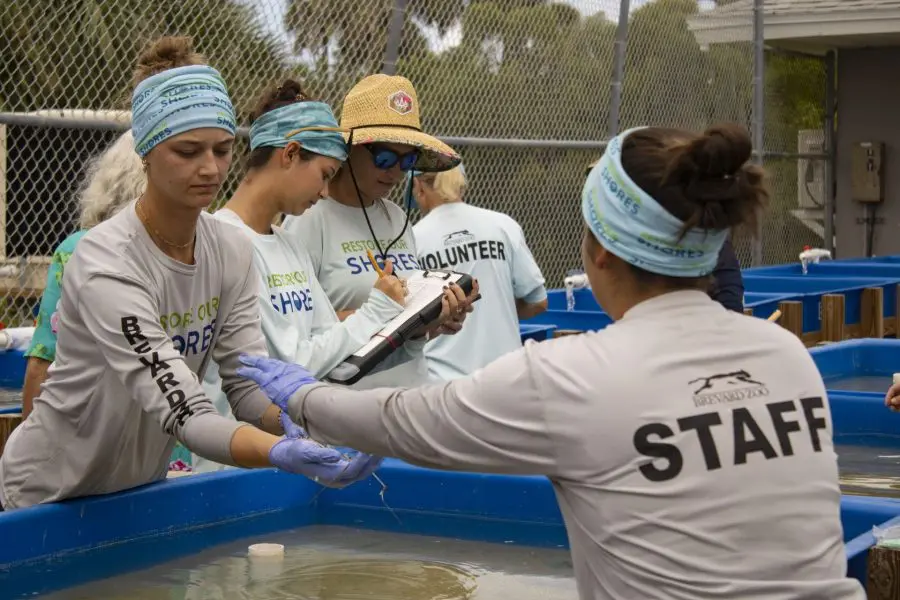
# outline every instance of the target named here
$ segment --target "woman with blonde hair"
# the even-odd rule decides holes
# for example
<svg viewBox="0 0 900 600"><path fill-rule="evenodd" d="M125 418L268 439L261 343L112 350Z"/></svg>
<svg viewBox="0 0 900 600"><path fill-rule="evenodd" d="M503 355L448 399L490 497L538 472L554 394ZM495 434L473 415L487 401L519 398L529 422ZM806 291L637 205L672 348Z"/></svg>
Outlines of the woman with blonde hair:
<svg viewBox="0 0 900 600"><path fill-rule="evenodd" d="M63 240L53 253L30 347L25 354L28 359L23 388L23 419L30 414L34 397L39 393L41 384L46 380L49 367L56 357L56 346L59 323L58 309L65 266L79 241L91 228L113 216L124 206L139 196L146 184L141 159L134 153L132 132L128 130L121 135L112 146L89 162L78 197L80 210L80 229Z"/></svg>
<svg viewBox="0 0 900 600"><path fill-rule="evenodd" d="M547 309L547 297L544 278L529 249L521 226L508 215L467 204L463 201L467 185L463 166L439 173L413 173L413 188L417 203L424 217L413 227L420 265L427 269L448 269L469 274L491 291L481 302L478 310L469 318L466 328L455 335L438 337L426 345L425 353L431 378L438 382L466 376L506 354L522 347L518 320L532 318Z"/></svg>
<svg viewBox="0 0 900 600"><path fill-rule="evenodd" d="M409 212L388 199L390 193L405 182L407 174L414 169L424 172L446 171L459 164L460 158L452 148L421 130L418 98L410 81L403 77L379 74L364 78L349 91L344 100L340 125L350 146L347 161L329 184L329 195L301 215L284 219L284 229L298 237L308 250L318 279L340 318L344 319L364 304L378 275L366 253L372 251L376 261L390 260L395 274L402 278L404 271L419 270L415 239L409 226ZM418 352L417 358L363 378L352 387L367 388L388 384L413 385L428 381L428 370L424 355ZM455 283L451 288L457 296L458 308L450 319L424 333L427 339L460 331L466 313L472 310L472 302L479 292L477 284L468 299ZM407 188L407 203L411 200L411 190Z"/></svg>
<svg viewBox="0 0 900 600"><path fill-rule="evenodd" d="M137 199L84 235L68 263L59 309L61 324L56 357L28 419L13 431L0 458L0 506L6 510L129 489L166 478L170 452L178 440L189 450L214 462L248 468L271 467L317 479L322 484L341 488L374 472L381 459L360 453L351 458L315 442L291 425L254 382L237 375L241 351L267 354L258 307L258 276L253 263L251 242L234 228L205 211L219 193L231 163L236 128L234 108L222 76L193 51L190 38L161 38L140 56L132 99L133 145L145 168L148 183ZM215 360L235 420L219 414L200 383L211 360Z"/></svg>

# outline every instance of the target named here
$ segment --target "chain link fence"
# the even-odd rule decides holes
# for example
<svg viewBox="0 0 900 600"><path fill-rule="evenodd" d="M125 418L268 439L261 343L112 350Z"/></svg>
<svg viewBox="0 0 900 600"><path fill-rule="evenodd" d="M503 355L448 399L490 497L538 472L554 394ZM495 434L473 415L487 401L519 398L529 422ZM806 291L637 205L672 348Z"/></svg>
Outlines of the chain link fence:
<svg viewBox="0 0 900 600"><path fill-rule="evenodd" d="M468 202L511 214L522 226L550 285L560 286L567 270L578 266L582 227L578 207L586 166L598 157L611 130L638 125L664 125L700 129L717 121L734 121L751 127L753 115L753 23L749 0L632 0L627 20L619 23L620 0L159 0L4 0L0 10L0 318L7 326L29 321L40 295L54 247L76 227L78 207L75 197L86 159L103 151L127 125L131 73L138 53L147 41L164 34L192 35L198 48L226 77L242 124L262 90L288 76L301 80L309 93L340 109L343 96L362 76L383 70L411 78L419 93L425 129L445 139L462 153L470 181ZM810 141L821 128L822 65L815 60L777 57L767 59L766 149L777 152L764 160L773 177L773 201L762 241L764 263L793 261L804 243L821 245L821 238L795 215L799 201L822 193L815 178L823 160L798 159L798 136ZM714 43L703 43L698 33L722 10L731 11L729 25ZM224 197L240 176L245 140L239 140L235 164ZM750 264L751 242L747 236L736 239L741 263Z"/></svg>

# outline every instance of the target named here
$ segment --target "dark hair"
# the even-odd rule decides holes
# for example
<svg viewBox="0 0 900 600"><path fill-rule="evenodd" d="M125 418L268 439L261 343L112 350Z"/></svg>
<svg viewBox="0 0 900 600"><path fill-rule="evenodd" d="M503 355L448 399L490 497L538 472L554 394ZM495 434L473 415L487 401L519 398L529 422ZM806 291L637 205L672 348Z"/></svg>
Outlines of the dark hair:
<svg viewBox="0 0 900 600"><path fill-rule="evenodd" d="M649 128L635 131L625 139L622 149L622 166L636 185L652 197L666 210L684 223L681 236L693 228L716 230L734 229L743 226L754 230L769 197L763 169L748 162L752 155L752 144L747 130L736 124L720 124L709 128L701 134L670 128ZM680 288L708 285L710 278L676 278L660 276L629 265L643 283Z"/></svg>
<svg viewBox="0 0 900 600"><path fill-rule="evenodd" d="M286 79L280 85L271 88L264 93L257 103L251 114L251 124L265 114L279 108L293 104L312 100L305 92L299 82L291 79ZM246 160L247 169L261 168L267 163L276 148L268 146L261 146L250 152ZM301 160L309 160L315 155L301 148L300 154Z"/></svg>
<svg viewBox="0 0 900 600"><path fill-rule="evenodd" d="M207 64L206 57L194 51L192 38L185 36L164 36L151 42L143 49L138 58L137 64L133 74L133 86L135 87L147 78L167 70L183 66Z"/></svg>

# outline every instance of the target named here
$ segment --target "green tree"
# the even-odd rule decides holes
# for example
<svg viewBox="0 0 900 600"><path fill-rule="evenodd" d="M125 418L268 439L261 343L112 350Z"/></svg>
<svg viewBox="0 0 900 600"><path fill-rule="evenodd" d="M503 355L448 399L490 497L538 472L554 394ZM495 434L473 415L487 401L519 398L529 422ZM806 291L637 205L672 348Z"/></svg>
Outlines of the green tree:
<svg viewBox="0 0 900 600"><path fill-rule="evenodd" d="M426 129L450 136L494 138L603 140L608 122L609 78L615 27L602 13L584 19L573 7L564 4L479 2L468 7L461 17L463 33L460 45L443 53L402 57L398 70L413 81L419 92ZM470 184L469 202L506 212L522 224L536 257L552 277L579 263L577 238L581 230L578 205L585 167L599 152L542 148L463 146L463 152Z"/></svg>
<svg viewBox="0 0 900 600"><path fill-rule="evenodd" d="M623 100L623 126L648 125L661 125L699 129L714 121L732 121L748 125L752 94L752 54L749 44L716 45L706 50L702 50L687 27L687 20L698 12L695 0L657 0L634 11L630 19Z"/></svg>
<svg viewBox="0 0 900 600"><path fill-rule="evenodd" d="M84 0L77 2L59 2L55 0L7 0L0 11L0 84L0 110L21 111L54 108L108 109L125 106L130 95L131 76L138 53L147 41L164 34L194 35L197 49L209 57L212 64L223 72L241 117L245 117L261 88L286 70L283 52L274 40L262 34L255 23L253 10L230 0L160 0L151 3L140 0Z"/></svg>

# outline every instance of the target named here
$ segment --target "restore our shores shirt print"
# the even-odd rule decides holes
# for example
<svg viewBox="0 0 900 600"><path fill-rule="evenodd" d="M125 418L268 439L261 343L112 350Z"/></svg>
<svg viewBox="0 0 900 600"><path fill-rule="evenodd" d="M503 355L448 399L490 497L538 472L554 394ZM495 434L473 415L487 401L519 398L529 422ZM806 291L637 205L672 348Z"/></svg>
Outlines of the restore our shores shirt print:
<svg viewBox="0 0 900 600"><path fill-rule="evenodd" d="M377 272L368 255L370 251L379 263L390 258L397 274L420 269L412 229L407 223L407 213L398 205L389 201L378 202L364 210L358 206L349 206L325 197L299 216L290 216L285 219L283 229L307 249L318 281L336 311L356 310L365 303L377 278ZM386 256L381 257L381 249L385 250Z"/></svg>
<svg viewBox="0 0 900 600"><path fill-rule="evenodd" d="M417 258L412 254L406 239L397 240L384 257L380 256L380 252L377 245L370 239L345 241L340 243L340 250L346 257L346 263L352 275L357 275L363 273L374 273L375 269L371 263L367 251L371 251L378 261L382 262L388 259L392 260L394 271L400 271L419 270L419 264ZM386 249L392 240L380 240L381 247Z"/></svg>
<svg viewBox="0 0 900 600"><path fill-rule="evenodd" d="M202 358L210 348L219 307L219 296L214 296L196 306L183 311L160 315L160 324L172 340L175 348L181 355L187 358L199 355Z"/></svg>
<svg viewBox="0 0 900 600"><path fill-rule="evenodd" d="M290 272L280 273L270 273L266 275L266 281L270 302L275 311L286 316L292 313L308 313L314 310L313 295L309 285L309 277L302 269Z"/></svg>

